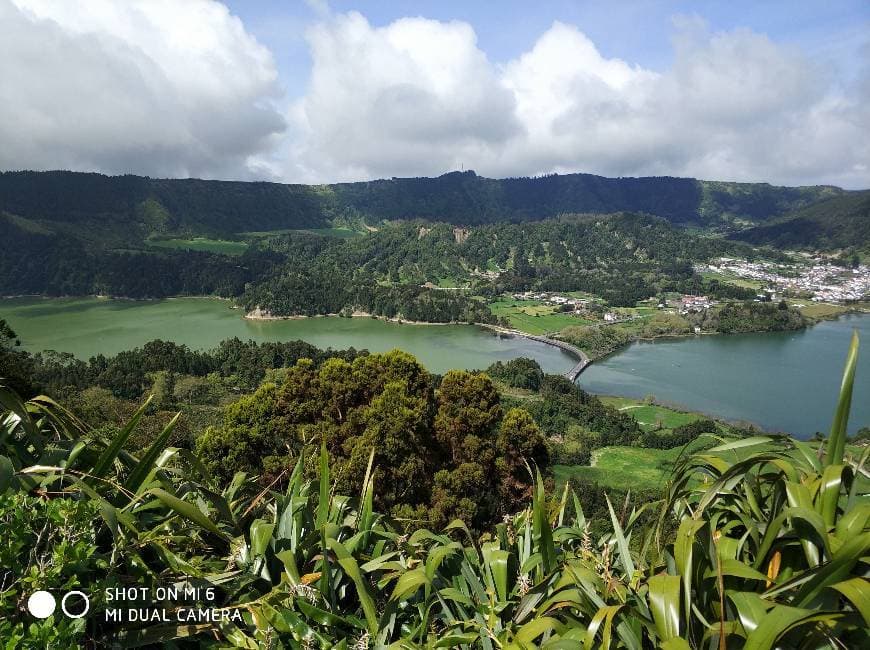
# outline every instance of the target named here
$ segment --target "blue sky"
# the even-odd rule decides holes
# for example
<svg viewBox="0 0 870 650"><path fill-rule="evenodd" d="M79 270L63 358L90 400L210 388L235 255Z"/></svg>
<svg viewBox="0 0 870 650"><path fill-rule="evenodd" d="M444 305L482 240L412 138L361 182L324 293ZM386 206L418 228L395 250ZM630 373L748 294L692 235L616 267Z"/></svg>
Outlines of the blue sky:
<svg viewBox="0 0 870 650"><path fill-rule="evenodd" d="M150 175L316 183L403 176L433 176L464 167L490 177L586 172L610 176L666 175L790 185L834 184L849 188L870 188L870 1L836 0L825 2L749 2L508 0L503 2L444 0L438 2L318 0L64 1L0 0L0 169L66 169Z"/></svg>

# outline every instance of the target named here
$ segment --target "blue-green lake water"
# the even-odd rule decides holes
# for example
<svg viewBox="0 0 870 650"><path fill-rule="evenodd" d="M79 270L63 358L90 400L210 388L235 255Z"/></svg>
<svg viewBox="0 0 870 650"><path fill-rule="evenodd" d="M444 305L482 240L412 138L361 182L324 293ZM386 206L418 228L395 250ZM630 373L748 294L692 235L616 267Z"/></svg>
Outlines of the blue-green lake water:
<svg viewBox="0 0 870 650"><path fill-rule="evenodd" d="M398 348L413 353L431 372L442 373L452 369L484 369L494 362L522 356L536 358L547 373L563 373L576 363L573 357L552 346L519 337L500 337L481 327L465 325L429 325L401 324L368 318L323 317L292 320L254 321L244 319L242 310L232 309L227 301L201 298L182 298L153 301L140 301L87 298L52 299L15 298L0 300L0 318L5 318L20 337L24 348L33 351L50 349L72 353L83 360L100 353L109 355L139 346L152 339L170 340L194 349L211 349L222 340L234 337L259 341L285 341L301 339L321 348L343 349L350 347L380 352Z"/></svg>
<svg viewBox="0 0 870 650"><path fill-rule="evenodd" d="M590 392L639 398L653 394L657 400L731 420L753 422L769 430L787 431L803 438L829 429L838 393L846 353L853 328L858 330L864 346L857 373L849 431L870 425L870 314L821 323L799 332L694 337L637 343L590 366L579 378L579 384ZM212 299L184 298L155 301L135 301L88 298L62 299L18 298L0 300L0 313L19 334L26 349L33 351L49 349L70 352L81 358L127 350L159 337L199 349L209 349L230 336L260 341L302 339L322 348L364 348L374 352L399 348L416 355L430 371L442 373L452 368L485 368L495 361L522 356L535 358L547 372L562 373L574 365L575 359L555 347L521 338L503 338L477 326L396 324L373 319L329 317L279 321L248 321L226 302Z"/></svg>
<svg viewBox="0 0 870 650"><path fill-rule="evenodd" d="M863 347L859 357L849 430L853 432L862 426L870 426L870 315L853 315L821 323L802 331L794 332L709 336L639 342L590 366L579 378L579 385L592 392L640 398L653 394L658 401L675 404L731 420L754 422L767 430L786 431L801 437L829 431L837 399L846 355L853 330L858 330Z"/></svg>

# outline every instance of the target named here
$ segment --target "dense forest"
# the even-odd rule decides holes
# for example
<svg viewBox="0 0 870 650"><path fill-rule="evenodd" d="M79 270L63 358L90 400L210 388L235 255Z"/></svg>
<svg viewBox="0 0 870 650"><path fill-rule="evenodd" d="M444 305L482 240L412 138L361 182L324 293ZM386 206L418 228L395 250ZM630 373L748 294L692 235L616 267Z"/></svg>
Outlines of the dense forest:
<svg viewBox="0 0 870 650"><path fill-rule="evenodd" d="M565 216L560 219L521 224L495 224L466 229L420 221L398 223L362 237L337 241L296 234L275 235L260 244L286 256L288 261L248 288L241 301L249 310L258 306L275 314L339 313L343 308L358 308L391 317L398 315L410 320L487 320L480 304L466 298L467 293L490 296L512 291L585 291L602 297L612 305L627 307L664 291L705 291L719 297L748 297L745 292L717 282L702 280L694 271L692 263L734 251L750 258L754 253L747 247L712 238L689 235L658 218L632 214L594 216ZM421 285L446 285L451 289L468 288L469 292L421 289Z"/></svg>
<svg viewBox="0 0 870 650"><path fill-rule="evenodd" d="M780 248L812 250L844 250L848 252L870 252L870 191L861 191L835 197L819 202L789 214L773 223L760 225L732 235L734 239L757 245L768 245Z"/></svg>
<svg viewBox="0 0 870 650"><path fill-rule="evenodd" d="M69 235L45 231L19 219L0 218L0 231L7 246L0 264L0 294L101 295L150 298L178 295L215 295L235 298L249 310L258 308L270 315L314 315L359 310L383 317L438 322L485 322L492 319L484 303L469 296L494 296L506 291L585 291L600 296L615 306L628 306L664 291L703 291L718 297L746 297L730 286L702 279L693 272L693 263L727 253L751 257L756 254L744 244L689 234L656 217L624 213L612 215L567 215L557 219L520 224L491 224L467 229L424 221L394 222L362 236L343 239L305 232L278 233L255 238L239 256L191 250L100 248ZM438 290L442 285L469 290Z"/></svg>
<svg viewBox="0 0 870 650"><path fill-rule="evenodd" d="M800 188L776 187L768 185L701 181L674 177L608 178L587 174L550 175L532 178L487 179L472 172L452 172L436 178L404 178L312 186L256 182L205 181L194 179L155 179L130 175L113 177L64 171L42 172L0 172L0 212L38 221L77 224L100 222L108 226L147 226L156 230L220 234L324 226L338 217L360 217L374 224L386 220L422 218L461 225L538 220L569 213L645 212L674 222L713 225L734 219L762 221L843 192L837 188L823 186Z"/></svg>
<svg viewBox="0 0 870 650"><path fill-rule="evenodd" d="M761 221L842 192L833 188L782 188L670 178L610 179L582 174L497 180L482 178L471 172L449 174L433 179L400 179L321 186L119 177L67 172L0 172L0 234L5 246L0 263L0 294L95 295L154 298L178 295L214 295L236 299L248 309L275 316L366 312L380 317L439 322L491 321L487 306L469 296L488 297L507 291L585 291L601 297L614 306L629 306L664 291L703 292L719 298L738 297L733 287L699 279L692 264L726 253L752 258L750 246L681 229L673 224L722 225L720 220ZM197 238L228 237L203 250L184 249L184 242ZM347 238L327 237L333 224L349 224L360 236ZM437 287L462 287L463 291L444 291Z"/></svg>

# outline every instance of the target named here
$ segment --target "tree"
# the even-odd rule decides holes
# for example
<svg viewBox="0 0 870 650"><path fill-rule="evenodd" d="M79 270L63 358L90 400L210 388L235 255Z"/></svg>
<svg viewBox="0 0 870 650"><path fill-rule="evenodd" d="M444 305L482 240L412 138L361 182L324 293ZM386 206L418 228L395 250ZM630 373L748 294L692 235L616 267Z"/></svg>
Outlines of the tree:
<svg viewBox="0 0 870 650"><path fill-rule="evenodd" d="M4 319L0 319L0 380L19 394L29 396L36 391L32 378L34 366L31 356L20 348L20 340L9 324Z"/></svg>
<svg viewBox="0 0 870 650"><path fill-rule="evenodd" d="M528 412L518 408L512 408L505 415L500 424L497 440L497 448L503 452L496 462L500 482L499 489L505 514L512 512L531 497L531 486L528 479L530 467L546 467L549 463L548 453L544 437L540 429Z"/></svg>

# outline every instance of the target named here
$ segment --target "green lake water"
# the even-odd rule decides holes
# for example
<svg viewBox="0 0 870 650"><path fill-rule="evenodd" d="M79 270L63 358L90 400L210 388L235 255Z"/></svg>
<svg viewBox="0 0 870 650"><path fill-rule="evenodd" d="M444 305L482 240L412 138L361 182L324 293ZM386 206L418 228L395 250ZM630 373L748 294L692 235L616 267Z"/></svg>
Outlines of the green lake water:
<svg viewBox="0 0 870 650"><path fill-rule="evenodd" d="M591 392L640 398L652 394L658 400L732 420L750 421L770 430L787 431L802 437L830 428L851 331L858 328L865 349L859 358L850 431L870 424L870 315L845 317L798 332L696 337L637 343L592 365L580 376L579 384ZM17 298L0 300L0 316L9 322L27 350L55 349L87 358L98 353L112 354L160 337L198 349L212 348L221 340L233 337L260 341L302 339L322 348L352 348L382 351L399 348L416 355L430 371L442 373L452 368L484 368L496 361L522 356L535 358L547 372L562 373L574 365L575 359L554 347L521 338L502 338L477 326L396 324L367 318L317 318L283 321L247 321L226 302L212 299L184 298L155 301L133 301L90 298L62 299Z"/></svg>
<svg viewBox="0 0 870 650"><path fill-rule="evenodd" d="M441 373L453 368L472 369L486 368L495 361L523 356L535 358L548 373L563 373L576 363L573 358L555 347L517 337L503 338L475 325L418 325L391 323L369 318L349 318L329 317L275 321L252 321L244 319L242 310L231 309L229 302L202 298L183 298L153 301L139 301L86 298L54 299L14 298L0 300L0 318L5 318L20 337L25 348L32 351L50 349L69 352L84 360L98 353L112 354L139 346L152 339L170 340L197 349L210 349L225 339L235 337L260 341L284 341L301 339L321 348L343 349L350 347L378 352L399 348L412 353L431 371Z"/></svg>
<svg viewBox="0 0 870 650"><path fill-rule="evenodd" d="M592 392L639 398L652 394L661 402L676 404L728 419L753 422L769 430L787 431L800 437L808 437L817 431L828 432L833 419L846 355L853 330L858 330L863 348L859 355L849 428L851 433L863 426L870 426L870 315L854 315L822 323L798 332L710 336L640 342L590 366L579 378L579 385Z"/></svg>

